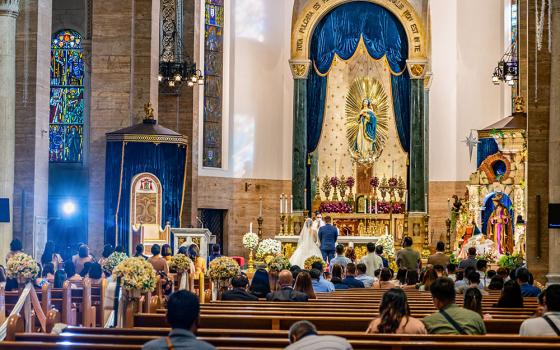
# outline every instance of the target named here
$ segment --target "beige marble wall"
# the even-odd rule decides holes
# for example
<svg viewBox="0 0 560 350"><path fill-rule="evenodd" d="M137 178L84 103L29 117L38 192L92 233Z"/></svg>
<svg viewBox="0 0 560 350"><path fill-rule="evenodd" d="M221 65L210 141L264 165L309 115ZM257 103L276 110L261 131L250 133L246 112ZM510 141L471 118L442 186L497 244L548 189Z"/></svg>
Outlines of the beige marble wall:
<svg viewBox="0 0 560 350"><path fill-rule="evenodd" d="M20 3L20 14L17 22L16 45L16 113L15 136L15 173L14 196L14 236L21 239L25 250L29 253L33 253L33 239L34 225L36 218L46 218L48 210L48 197L49 133L50 58L52 0L31 0ZM37 237L42 240L47 237ZM46 226L42 232L46 232Z"/></svg>
<svg viewBox="0 0 560 350"><path fill-rule="evenodd" d="M460 197L460 198L464 196L466 190L467 182L465 181L429 181L429 201L428 205L429 209L429 229L431 240L431 246L435 246L438 240L446 241L446 230L447 230L445 222L449 216L448 201L454 194ZM454 234L451 234L452 245L454 241Z"/></svg>
<svg viewBox="0 0 560 350"><path fill-rule="evenodd" d="M289 193L291 189L291 181L283 180L248 179L238 179L200 176L198 180L198 208L228 210L224 224L224 252L229 255L247 255L241 244L241 239L244 233L248 232L250 222L253 222L254 231L256 232L257 220L259 213L259 198L263 196L263 238L271 238L276 235L280 228L279 209L279 197L281 193ZM245 183L250 184L246 192Z"/></svg>

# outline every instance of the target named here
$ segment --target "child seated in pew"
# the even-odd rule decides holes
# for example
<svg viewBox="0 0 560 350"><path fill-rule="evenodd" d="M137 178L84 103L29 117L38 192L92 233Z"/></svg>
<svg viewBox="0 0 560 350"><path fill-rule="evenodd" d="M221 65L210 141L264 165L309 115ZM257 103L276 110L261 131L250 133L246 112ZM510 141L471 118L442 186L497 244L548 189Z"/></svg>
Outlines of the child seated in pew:
<svg viewBox="0 0 560 350"><path fill-rule="evenodd" d="M189 349L212 350L216 348L209 343L199 340L197 340L195 334L197 330L199 322L200 306L197 296L185 290L181 290L172 294L169 298L167 306L167 313L166 318L171 327L171 332L165 337L150 341L143 346L143 350L180 349Z"/></svg>
<svg viewBox="0 0 560 350"><path fill-rule="evenodd" d="M379 308L379 317L373 320L366 331L369 334L381 333L402 334L427 334L424 324L419 320L410 316L410 309L406 294L401 288L393 288L384 293Z"/></svg>

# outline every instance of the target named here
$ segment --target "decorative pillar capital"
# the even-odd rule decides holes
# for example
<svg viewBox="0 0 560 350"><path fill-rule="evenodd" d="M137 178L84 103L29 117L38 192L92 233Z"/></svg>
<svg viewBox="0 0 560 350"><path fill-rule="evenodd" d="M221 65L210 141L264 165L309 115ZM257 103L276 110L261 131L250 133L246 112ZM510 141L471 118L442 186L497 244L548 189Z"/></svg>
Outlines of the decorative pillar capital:
<svg viewBox="0 0 560 350"><path fill-rule="evenodd" d="M293 60L289 60L290 67L293 77L293 79L307 79L311 65L311 61L308 59L295 59Z"/></svg>
<svg viewBox="0 0 560 350"><path fill-rule="evenodd" d="M406 61L407 64L407 68L411 79L422 79L425 77L426 73L427 60L425 59L410 59Z"/></svg>
<svg viewBox="0 0 560 350"><path fill-rule="evenodd" d="M19 10L19 0L0 0L0 16L7 16L15 18L18 16Z"/></svg>

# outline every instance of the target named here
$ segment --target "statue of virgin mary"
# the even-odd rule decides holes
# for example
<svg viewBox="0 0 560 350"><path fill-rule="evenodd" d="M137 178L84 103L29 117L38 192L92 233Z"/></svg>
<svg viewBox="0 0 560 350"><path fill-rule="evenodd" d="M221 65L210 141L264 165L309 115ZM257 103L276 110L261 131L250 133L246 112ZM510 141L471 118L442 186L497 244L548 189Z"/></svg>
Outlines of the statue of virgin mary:
<svg viewBox="0 0 560 350"><path fill-rule="evenodd" d="M372 109L371 102L369 99L363 99L362 106L359 117L358 131L356 139L356 149L360 154L365 155L374 150L374 146L376 134L377 124L377 119Z"/></svg>

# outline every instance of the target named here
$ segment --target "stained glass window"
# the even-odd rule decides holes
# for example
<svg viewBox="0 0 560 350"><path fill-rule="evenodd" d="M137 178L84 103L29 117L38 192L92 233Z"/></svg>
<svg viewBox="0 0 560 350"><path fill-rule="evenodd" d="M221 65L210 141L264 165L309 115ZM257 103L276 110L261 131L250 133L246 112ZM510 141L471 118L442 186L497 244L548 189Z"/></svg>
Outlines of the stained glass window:
<svg viewBox="0 0 560 350"><path fill-rule="evenodd" d="M84 74L83 51L80 34L72 30L62 30L53 35L51 46L50 91L49 148L49 161L54 162L82 162L83 156L84 101Z"/></svg>
<svg viewBox="0 0 560 350"><path fill-rule="evenodd" d="M205 77L204 94L203 149L203 166L219 168L222 167L222 89L223 63L223 41L224 19L224 7L223 0L206 0L205 5L205 48L204 73Z"/></svg>

